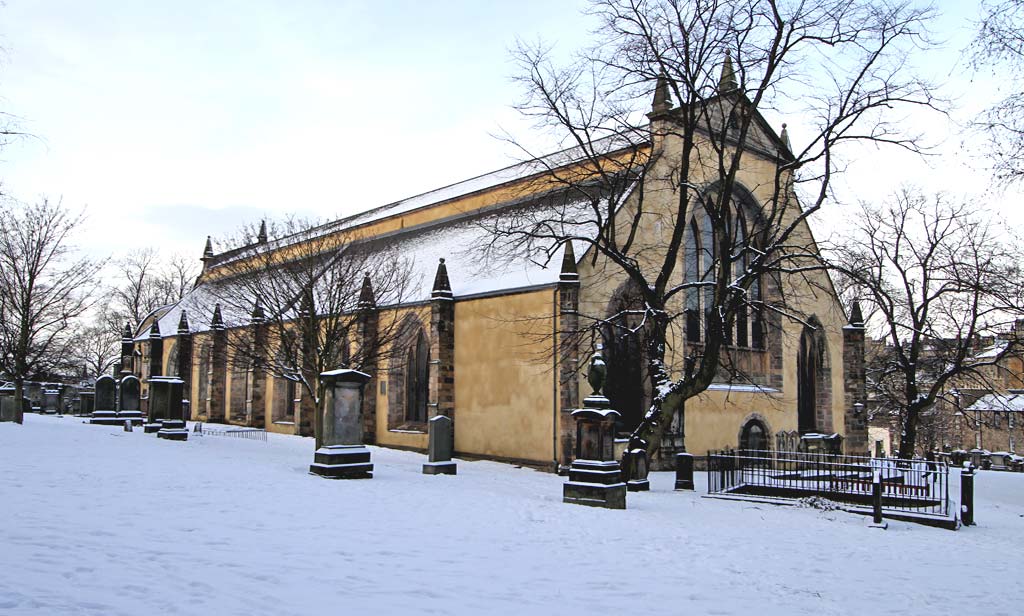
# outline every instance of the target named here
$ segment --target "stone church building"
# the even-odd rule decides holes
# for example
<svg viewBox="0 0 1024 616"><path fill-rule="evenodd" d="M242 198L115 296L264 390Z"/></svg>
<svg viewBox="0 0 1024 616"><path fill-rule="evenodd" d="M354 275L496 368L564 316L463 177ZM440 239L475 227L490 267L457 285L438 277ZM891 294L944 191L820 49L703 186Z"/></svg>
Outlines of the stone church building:
<svg viewBox="0 0 1024 616"><path fill-rule="evenodd" d="M382 446L425 451L427 419L441 413L454 419L456 455L511 461L546 467L571 462L573 425L569 414L590 391L583 374L596 343L602 343L610 374L606 394L623 415L622 434L635 428L650 399L637 341L608 334L604 340L568 337L582 315L606 316L618 313L630 302L630 288L623 275L580 242L565 243L538 254L480 250L491 245L490 223L512 212L557 213L564 222L568 205L548 177L574 163L571 150L506 168L323 225L312 235L386 246L402 255L410 284L401 303L376 302L373 279L363 280L358 325L352 338L372 336L387 323L394 331L375 366L361 368L372 376L364 395L364 441ZM803 433L839 434L848 454L866 453L867 435L864 417L863 324L857 312L848 318L825 272L780 277L777 287L787 290L791 310L807 316L800 321L758 314L737 322L730 338L731 355L746 375L741 383L727 375L687 405L665 437L664 452L686 450L697 455L720 448L794 449ZM240 249L217 254L208 240L201 275L188 297L149 316L127 342L132 356L123 359L143 381L160 374L182 378L192 420L255 426L272 432L312 435L315 405L295 382L243 363L227 342L233 330L259 331L263 309L254 304L251 314L230 314L209 298L210 284L233 275ZM755 136L737 176L737 207L754 217L781 157L788 153L788 141L757 116ZM688 318L669 345L668 363L678 367L685 345L700 345L700 317ZM652 155L656 149L678 147L668 135L663 140L631 138L609 145L609 157L623 151ZM688 227L685 272L702 258L697 247L706 221L696 214ZM650 190L644 208L651 213L651 224L640 229L652 239L662 232L656 216L670 204ZM267 239L263 233L244 251L277 251L304 238ZM798 230L812 247L811 230L802 224Z"/></svg>

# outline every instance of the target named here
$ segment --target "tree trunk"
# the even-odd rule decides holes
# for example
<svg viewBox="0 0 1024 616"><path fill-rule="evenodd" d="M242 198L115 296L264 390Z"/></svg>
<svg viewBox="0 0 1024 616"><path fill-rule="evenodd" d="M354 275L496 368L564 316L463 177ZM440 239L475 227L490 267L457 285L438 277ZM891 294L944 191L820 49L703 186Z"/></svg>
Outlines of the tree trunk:
<svg viewBox="0 0 1024 616"><path fill-rule="evenodd" d="M916 406L911 406L906 409L906 414L903 422L903 426L898 457L901 459L909 459L913 457L915 449L917 436L917 426L919 415L921 409Z"/></svg>

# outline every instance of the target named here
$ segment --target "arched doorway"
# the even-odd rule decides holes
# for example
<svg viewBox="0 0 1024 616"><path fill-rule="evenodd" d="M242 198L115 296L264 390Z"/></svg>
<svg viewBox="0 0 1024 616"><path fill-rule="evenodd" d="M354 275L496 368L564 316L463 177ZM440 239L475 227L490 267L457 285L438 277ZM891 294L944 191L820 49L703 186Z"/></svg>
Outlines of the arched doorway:
<svg viewBox="0 0 1024 616"><path fill-rule="evenodd" d="M632 282L626 282L616 291L608 305L606 324L602 327L603 355L608 369L604 389L605 396L610 400L612 407L621 414L620 424L616 427L619 432L632 432L639 424L650 403L649 386L647 379L645 344L646 340L643 327L644 303L641 295Z"/></svg>
<svg viewBox="0 0 1024 616"><path fill-rule="evenodd" d="M743 426L739 441L739 446L741 450L753 451L758 455L766 455L769 448L768 430L764 423L756 419L751 419Z"/></svg>

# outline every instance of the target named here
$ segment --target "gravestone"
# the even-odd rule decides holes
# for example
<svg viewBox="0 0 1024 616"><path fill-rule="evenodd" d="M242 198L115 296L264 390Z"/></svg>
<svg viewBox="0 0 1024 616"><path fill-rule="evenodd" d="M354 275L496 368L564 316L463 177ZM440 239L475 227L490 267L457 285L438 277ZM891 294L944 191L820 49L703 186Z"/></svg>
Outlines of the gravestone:
<svg viewBox="0 0 1024 616"><path fill-rule="evenodd" d="M372 478L373 465L370 461L370 452L362 443L362 404L363 386L371 379L369 375L353 370L342 369L321 373L320 379L325 391L323 409L316 422L317 448L314 455L314 463L309 467L309 472L326 478L345 479Z"/></svg>
<svg viewBox="0 0 1024 616"><path fill-rule="evenodd" d="M626 451L623 457L627 464L626 465L630 470L629 476L626 482L628 491L632 492L647 491L651 490L648 477L649 473L649 465L646 450L642 448L634 448Z"/></svg>
<svg viewBox="0 0 1024 616"><path fill-rule="evenodd" d="M183 413L182 398L184 381L177 377L150 377L149 413L148 422L144 428L144 432L150 432L153 425L160 426L156 431L158 438L180 441L188 440L188 432Z"/></svg>
<svg viewBox="0 0 1024 616"><path fill-rule="evenodd" d="M38 413L42 413L43 393L43 389L41 383L27 382L25 384L26 397L30 400L30 408L31 412Z"/></svg>
<svg viewBox="0 0 1024 616"><path fill-rule="evenodd" d="M428 423L428 462L423 465L422 473L431 475L442 474L448 474L453 475L457 474L457 465L452 459L454 446L453 437L453 426L452 421L448 416L439 415L430 419Z"/></svg>
<svg viewBox="0 0 1024 616"><path fill-rule="evenodd" d="M112 376L106 375L102 375L96 380L95 389L95 407L91 415L90 423L102 425L119 425L123 422L117 418L116 403L116 381Z"/></svg>
<svg viewBox="0 0 1024 616"><path fill-rule="evenodd" d="M142 414L140 410L140 382L138 378L133 375L127 375L121 379L119 391L119 398L118 417L121 421L128 420L136 424L142 424Z"/></svg>
<svg viewBox="0 0 1024 616"><path fill-rule="evenodd" d="M694 479L694 458L692 454L686 453L676 453L676 467L675 490L695 490Z"/></svg>

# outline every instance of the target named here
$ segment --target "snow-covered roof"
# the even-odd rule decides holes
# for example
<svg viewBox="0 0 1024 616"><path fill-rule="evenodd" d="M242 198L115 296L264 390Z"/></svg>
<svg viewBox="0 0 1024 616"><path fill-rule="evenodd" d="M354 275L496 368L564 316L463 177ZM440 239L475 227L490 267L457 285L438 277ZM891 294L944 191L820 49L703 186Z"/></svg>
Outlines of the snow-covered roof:
<svg viewBox="0 0 1024 616"><path fill-rule="evenodd" d="M983 396L977 400L966 409L968 411L998 411L1003 412L1007 411L1020 412L1024 412L1024 394L1013 393L1009 394L991 393Z"/></svg>
<svg viewBox="0 0 1024 616"><path fill-rule="evenodd" d="M306 231L273 240L267 243L242 247L214 256L213 264L220 265L251 255L253 251L279 248L297 243L311 237L317 237L352 229L398 215L429 207L538 175L585 160L589 154L576 146L535 159L519 163L494 171L327 223ZM596 140L589 146L590 154L612 154L629 148L642 146L647 141L647 131L636 133L618 133Z"/></svg>
<svg viewBox="0 0 1024 616"><path fill-rule="evenodd" d="M380 305L417 303L429 300L440 258L444 258L453 296L456 300L467 297L525 290L554 284L558 282L564 246L555 246L552 240L541 240L527 245L513 241L494 241L494 228L520 224L537 224L537 220L561 227L552 231L559 236L590 238L596 237L597 227L583 211L591 206L583 197L550 194L483 213L444 220L369 239L362 243L368 251L387 251L399 255L405 268L406 289L400 301L396 302L377 297ZM159 318L159 329L163 337L176 335L182 309L187 312L190 332L209 330L214 305L220 302L223 321L226 327L247 325L256 299L239 296L248 292L243 289L231 289L231 302L223 301L225 285L230 289L231 279L201 283ZM586 253L578 247L576 252L578 261ZM137 340L146 340L149 331L143 331Z"/></svg>

